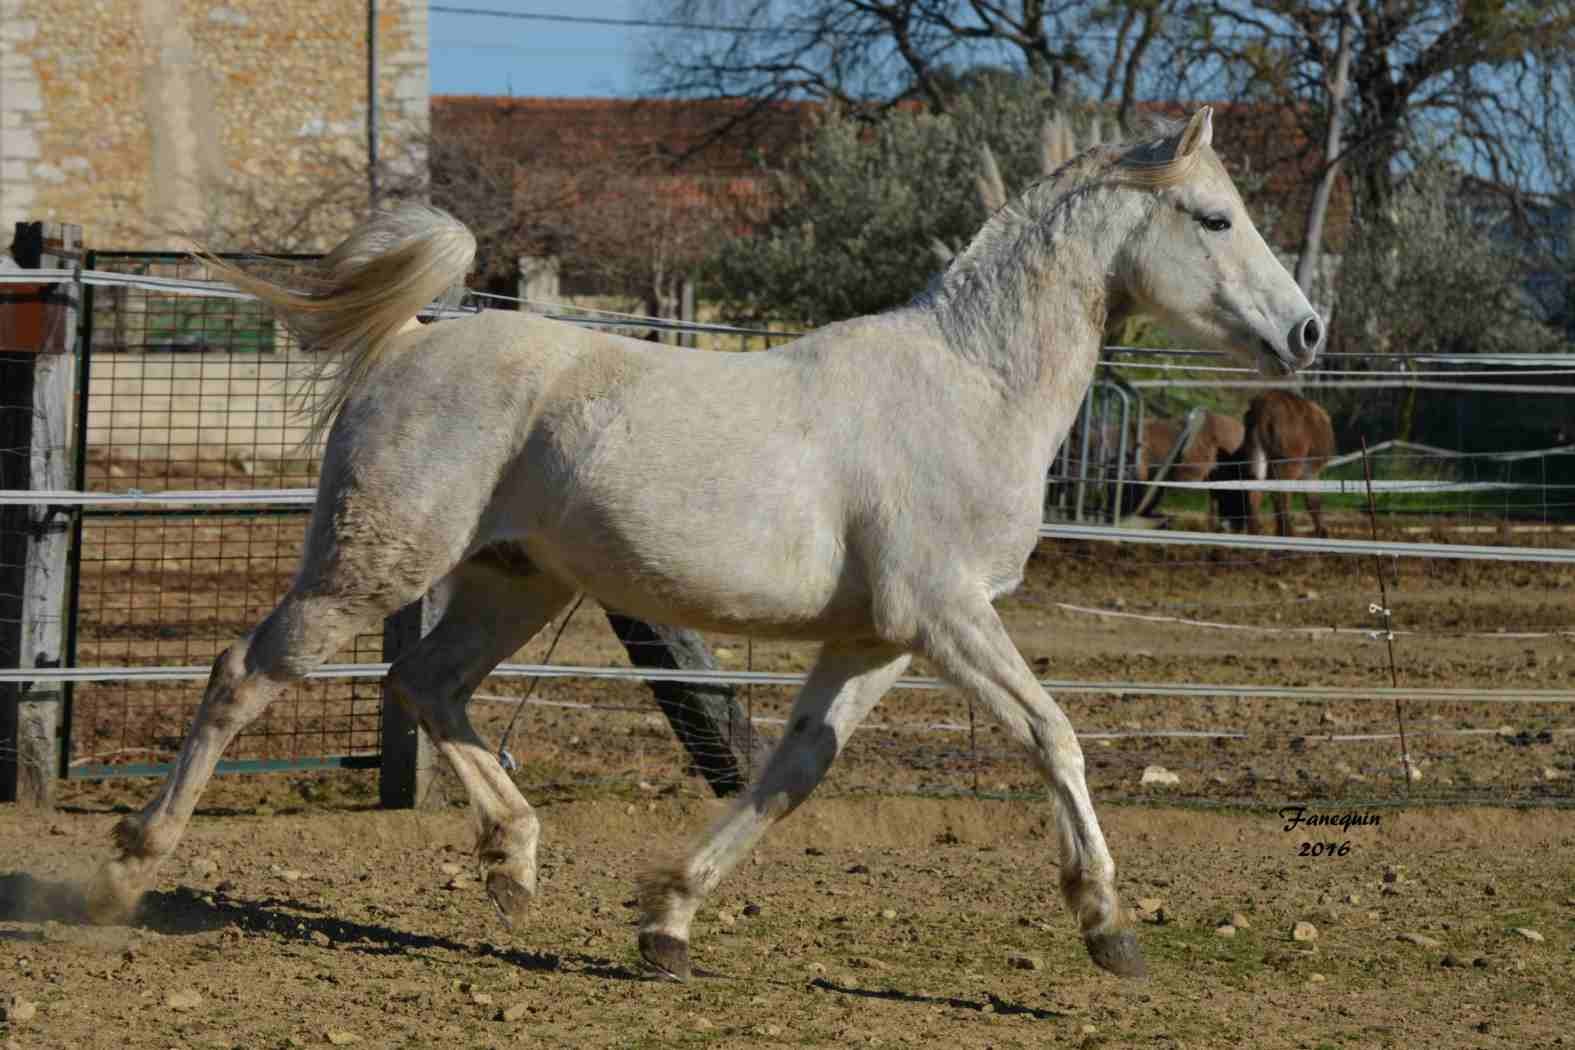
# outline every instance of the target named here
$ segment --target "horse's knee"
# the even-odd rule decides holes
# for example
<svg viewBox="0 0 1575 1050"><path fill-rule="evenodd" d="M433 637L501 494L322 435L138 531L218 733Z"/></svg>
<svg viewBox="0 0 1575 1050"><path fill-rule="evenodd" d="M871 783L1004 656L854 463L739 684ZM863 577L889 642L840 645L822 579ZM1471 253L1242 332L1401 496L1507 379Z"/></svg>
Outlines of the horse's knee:
<svg viewBox="0 0 1575 1050"><path fill-rule="evenodd" d="M829 770L839 751L839 746L835 730L829 725L799 720L782 739L759 788L766 809L775 820L785 817L801 805L813 792Z"/></svg>

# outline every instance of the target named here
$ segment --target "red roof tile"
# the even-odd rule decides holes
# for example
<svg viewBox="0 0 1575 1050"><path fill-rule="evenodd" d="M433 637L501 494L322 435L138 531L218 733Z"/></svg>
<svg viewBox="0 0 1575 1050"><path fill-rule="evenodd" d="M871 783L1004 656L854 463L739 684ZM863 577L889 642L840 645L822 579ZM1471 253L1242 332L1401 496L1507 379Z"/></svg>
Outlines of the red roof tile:
<svg viewBox="0 0 1575 1050"><path fill-rule="evenodd" d="M602 166L656 181L641 192L677 196L685 207L717 202L763 204L772 190L762 167L780 167L793 148L802 142L823 108L811 102L765 104L752 114L748 100L646 100L435 95L431 100L433 136L480 134L517 157L528 178L530 172L574 172ZM1248 196L1269 241L1291 247L1298 245L1321 154L1302 132L1294 110L1260 104L1216 103L1216 149L1237 176L1260 184ZM1326 226L1326 249L1339 252L1351 225L1350 184L1342 178L1333 194ZM1188 116L1197 104L1147 103L1139 111L1177 118Z"/></svg>

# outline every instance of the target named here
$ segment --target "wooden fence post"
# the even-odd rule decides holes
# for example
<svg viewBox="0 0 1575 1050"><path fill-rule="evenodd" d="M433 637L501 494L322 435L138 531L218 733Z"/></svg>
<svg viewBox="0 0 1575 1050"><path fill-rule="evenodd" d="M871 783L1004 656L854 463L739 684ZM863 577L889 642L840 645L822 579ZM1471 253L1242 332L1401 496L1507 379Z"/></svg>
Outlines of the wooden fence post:
<svg viewBox="0 0 1575 1050"><path fill-rule="evenodd" d="M521 256L518 260L519 273L518 296L528 302L519 305L534 312L543 312L543 305L558 302L561 294L561 269L559 257L554 256Z"/></svg>
<svg viewBox="0 0 1575 1050"><path fill-rule="evenodd" d="M384 808L407 809L421 807L429 797L437 756L430 739L414 716L394 697L386 679L382 688L381 717L381 753L379 783L380 804ZM414 647L440 618L442 610L432 595L428 595L400 610L385 620L383 634L383 659L392 662Z"/></svg>
<svg viewBox="0 0 1575 1050"><path fill-rule="evenodd" d="M680 321L692 324L696 321L695 283L693 277L684 277L680 286ZM680 336L679 345L693 348L698 346L698 336L696 332L686 331Z"/></svg>
<svg viewBox="0 0 1575 1050"><path fill-rule="evenodd" d="M78 323L77 286L66 284L0 286L0 489L67 490L72 487L73 384ZM63 665L68 589L70 515L63 507L25 505L0 508L0 667L57 668ZM0 685L0 800L53 806L56 781L64 772L63 684L16 683ZM18 222L11 254L24 269L67 268L81 263L81 229L72 224Z"/></svg>

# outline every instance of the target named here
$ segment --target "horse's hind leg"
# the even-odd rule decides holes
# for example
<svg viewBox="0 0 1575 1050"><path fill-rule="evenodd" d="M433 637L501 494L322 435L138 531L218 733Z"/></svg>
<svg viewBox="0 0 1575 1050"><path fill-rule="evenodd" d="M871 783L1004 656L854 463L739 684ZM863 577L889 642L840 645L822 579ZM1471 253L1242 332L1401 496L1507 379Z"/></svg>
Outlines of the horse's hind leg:
<svg viewBox="0 0 1575 1050"><path fill-rule="evenodd" d="M248 637L234 644L215 661L206 690L170 774L155 797L141 812L122 819L113 833L118 855L101 868L86 900L88 915L96 921L110 922L128 919L161 863L177 845L203 791L226 747L283 689L326 660L357 632L366 628L412 597L403 593L378 596L337 594L319 590L304 593L299 584Z"/></svg>
<svg viewBox="0 0 1575 1050"><path fill-rule="evenodd" d="M697 847L678 863L651 873L642 887L642 917L638 946L645 961L664 975L683 981L691 974L688 947L690 924L702 901L761 838L772 824L795 810L818 785L850 735L908 665L909 655L883 643L826 643L790 713L787 730L757 780Z"/></svg>
<svg viewBox="0 0 1575 1050"><path fill-rule="evenodd" d="M487 891L507 922L521 918L536 888L536 851L540 825L532 809L472 727L464 707L468 699L495 666L528 642L572 597L575 589L519 560L486 551L453 571L439 590L446 600L439 623L390 669L389 682L396 697L417 716L433 742L464 784L478 825L478 855Z"/></svg>
<svg viewBox="0 0 1575 1050"><path fill-rule="evenodd" d="M1063 895L1076 918L1090 956L1096 964L1121 976L1141 976L1146 972L1137 943L1124 918L1115 886L1115 869L1096 816L1086 784L1083 755L1070 722L1055 702L1046 694L1007 633L991 605L982 597L942 611L943 618L922 630L922 652L951 684L981 702L1037 761L1055 796L1060 858L1060 881Z"/></svg>
<svg viewBox="0 0 1575 1050"><path fill-rule="evenodd" d="M1324 524L1321 509L1321 495L1316 492L1309 491L1304 494L1305 505L1314 525L1315 535L1319 538L1328 538L1329 534Z"/></svg>

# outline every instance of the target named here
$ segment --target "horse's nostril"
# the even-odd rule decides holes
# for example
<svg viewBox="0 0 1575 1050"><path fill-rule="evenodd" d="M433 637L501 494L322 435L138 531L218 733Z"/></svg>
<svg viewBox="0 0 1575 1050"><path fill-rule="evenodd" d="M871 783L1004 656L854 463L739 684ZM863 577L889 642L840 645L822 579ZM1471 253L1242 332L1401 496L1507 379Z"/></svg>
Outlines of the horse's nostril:
<svg viewBox="0 0 1575 1050"><path fill-rule="evenodd" d="M1317 347L1321 340L1321 327L1317 317L1309 317L1301 326L1300 334L1302 347L1307 350Z"/></svg>

